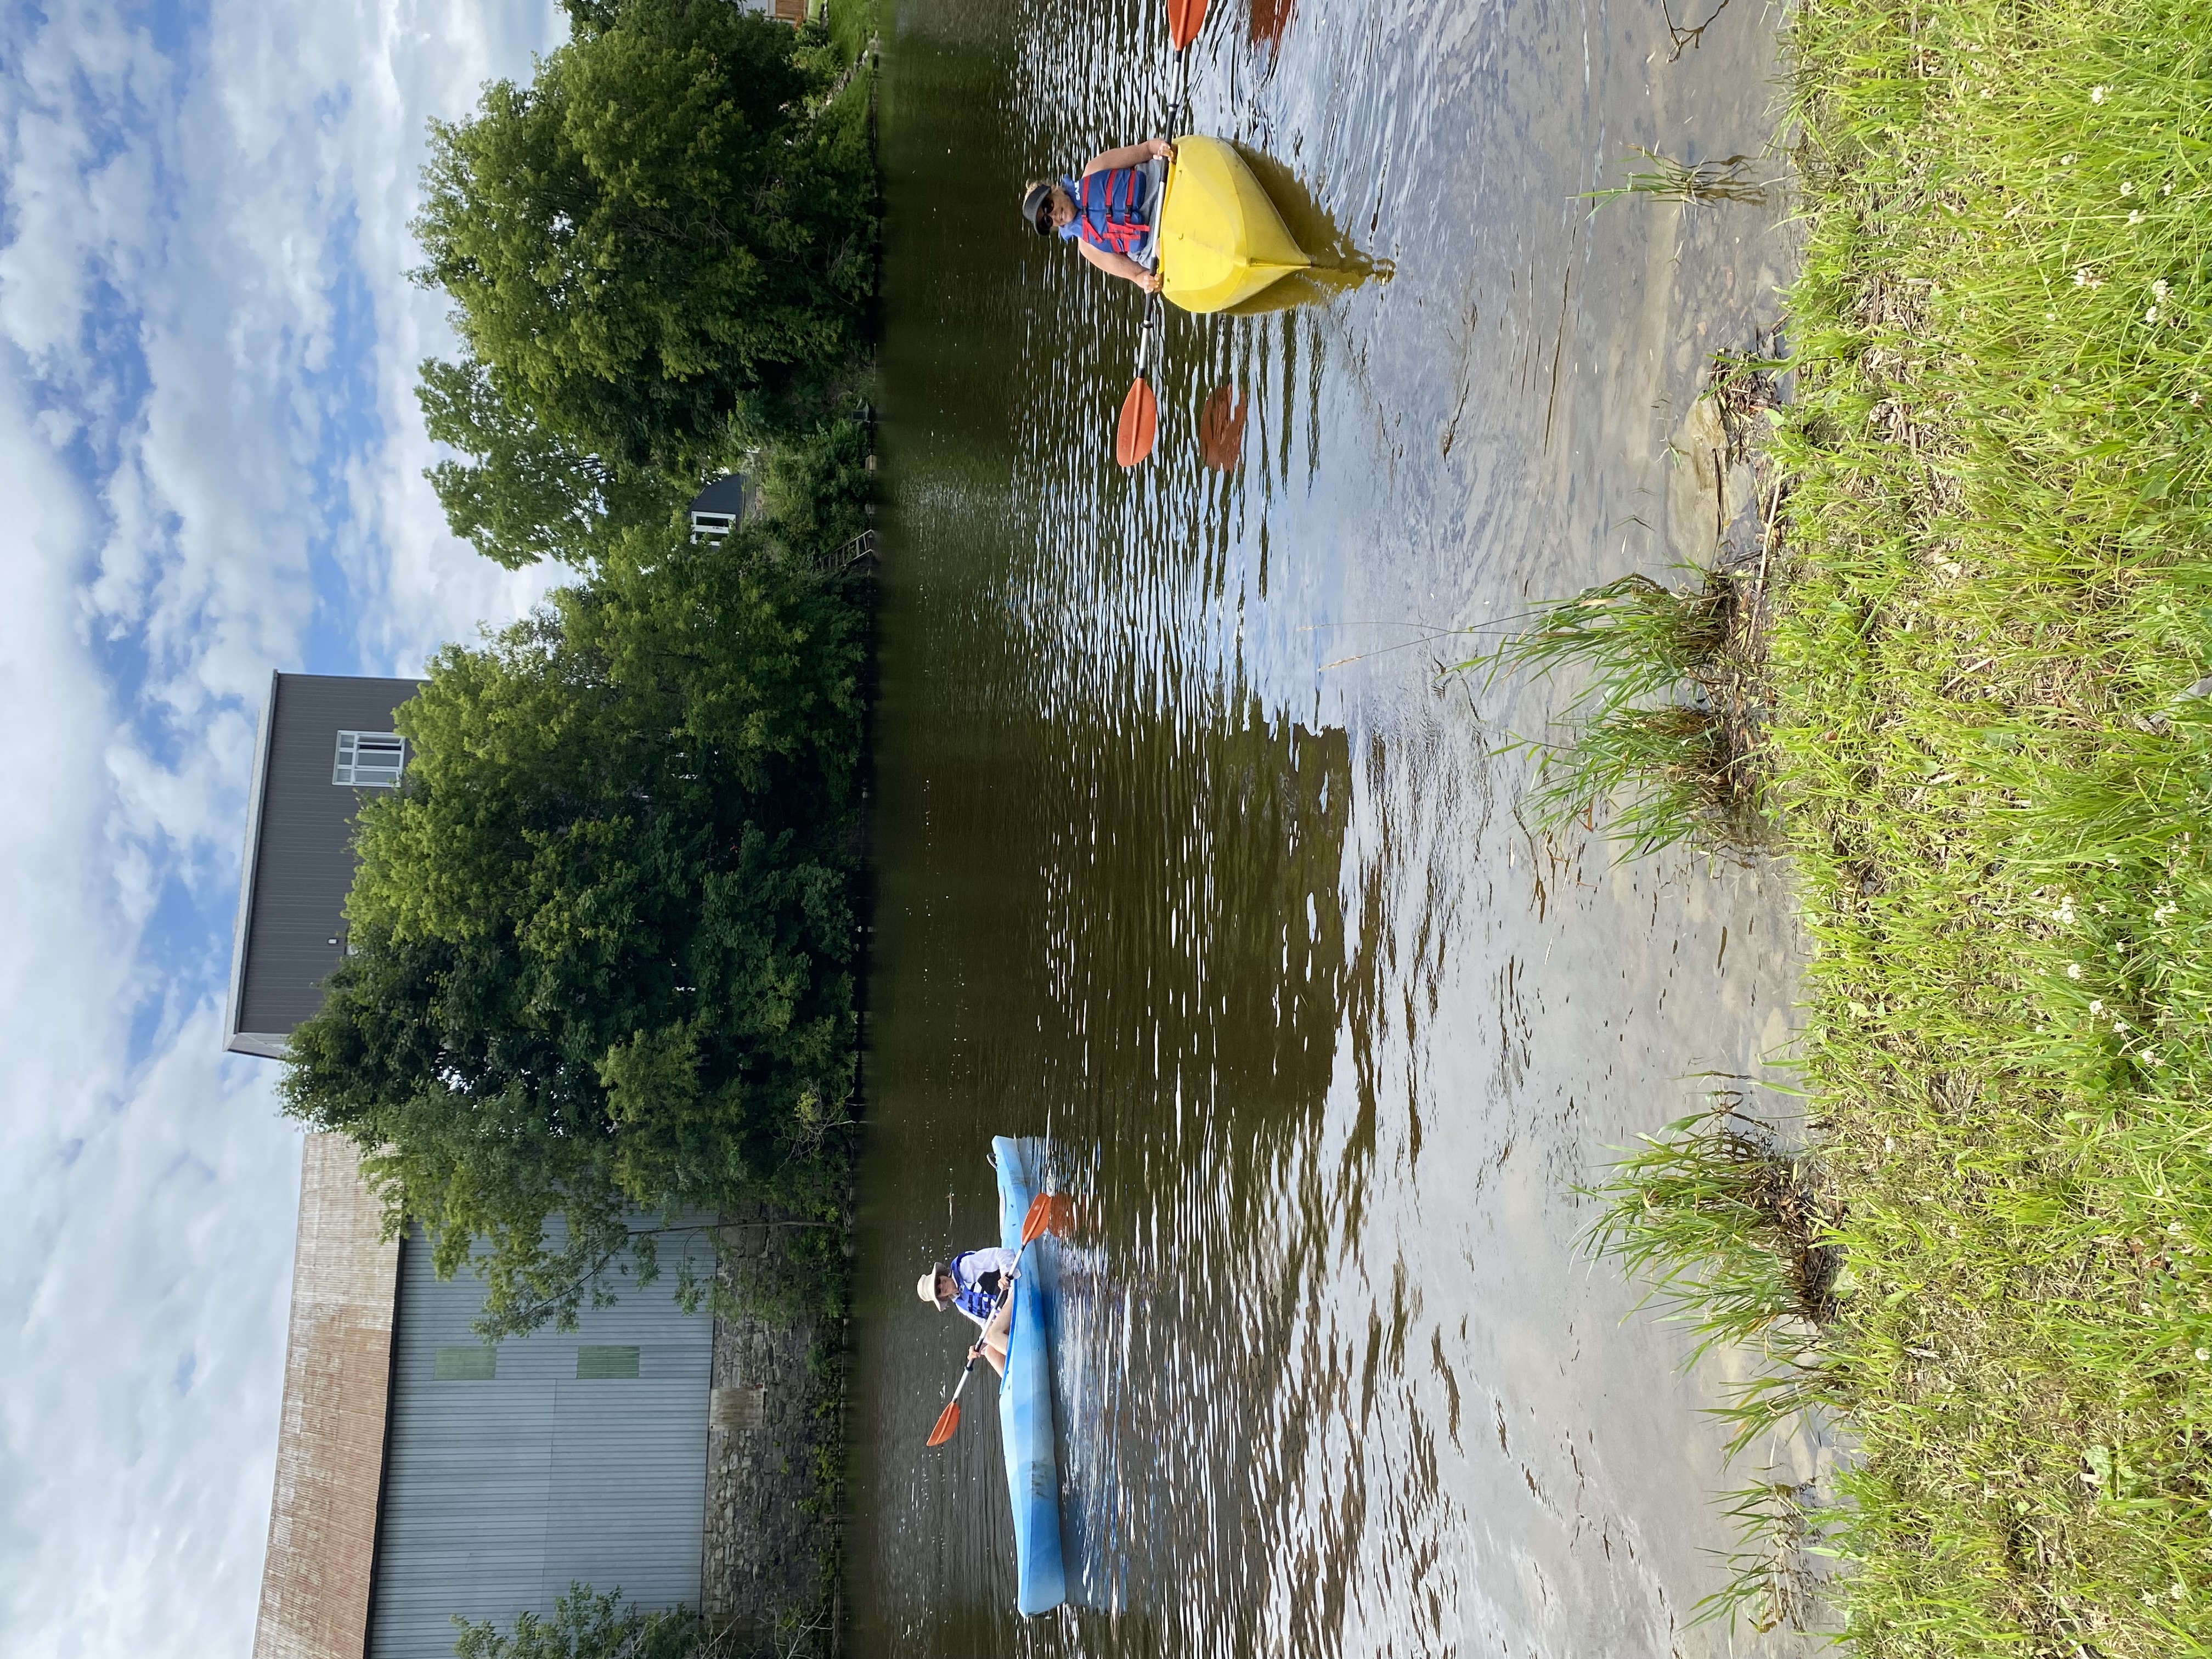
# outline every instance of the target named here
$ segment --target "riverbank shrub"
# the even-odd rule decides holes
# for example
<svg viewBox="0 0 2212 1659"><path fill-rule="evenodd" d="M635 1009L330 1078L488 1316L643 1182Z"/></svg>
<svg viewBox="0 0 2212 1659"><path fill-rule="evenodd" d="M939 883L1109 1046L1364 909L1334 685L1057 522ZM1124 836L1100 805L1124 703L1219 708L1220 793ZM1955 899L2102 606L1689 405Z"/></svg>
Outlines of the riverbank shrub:
<svg viewBox="0 0 2212 1659"><path fill-rule="evenodd" d="M459 1633L455 1647L456 1659L691 1659L706 1643L705 1629L696 1613L686 1607L648 1612L622 1600L619 1590L596 1593L589 1584L572 1583L567 1594L556 1596L552 1617L545 1620L526 1611L518 1614L510 1630L502 1632L493 1620L473 1622L455 1617Z"/></svg>
<svg viewBox="0 0 2212 1659"><path fill-rule="evenodd" d="M1794 13L1792 133L1809 231L1805 269L1789 295L1797 388L1770 452L1786 484L1787 549L1766 639L1768 714L1759 751L1814 945L1796 1054L1832 1212L1821 1237L1847 1264L1817 1351L1814 1397L1836 1410L1856 1450L1817 1521L1846 1570L1832 1589L1846 1638L1866 1656L2202 1654L2212 1618L2212 457L2203 336L2212 309L2212 179L2201 113L2212 101L2212 21L2172 0L2012 7L1988 0L1816 0ZM1772 1390L1745 1411L1801 1403Z"/></svg>

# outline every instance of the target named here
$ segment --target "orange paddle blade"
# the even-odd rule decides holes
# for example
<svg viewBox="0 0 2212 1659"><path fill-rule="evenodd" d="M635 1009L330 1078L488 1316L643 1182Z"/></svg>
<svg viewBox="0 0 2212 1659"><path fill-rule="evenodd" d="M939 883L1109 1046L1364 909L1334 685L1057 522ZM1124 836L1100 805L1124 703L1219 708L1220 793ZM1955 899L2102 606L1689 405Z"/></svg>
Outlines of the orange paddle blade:
<svg viewBox="0 0 2212 1659"><path fill-rule="evenodd" d="M926 1443L930 1449L940 1446L951 1439L957 1429L960 1420L960 1407L957 1399L950 1402L940 1415Z"/></svg>
<svg viewBox="0 0 2212 1659"><path fill-rule="evenodd" d="M1194 40L1201 28L1206 13L1206 0L1169 0L1169 15L1171 43L1175 50L1181 52Z"/></svg>
<svg viewBox="0 0 2212 1659"><path fill-rule="evenodd" d="M1120 410L1115 439L1116 462L1125 469L1133 468L1150 455L1155 442L1158 418L1157 398L1141 375L1135 380Z"/></svg>
<svg viewBox="0 0 2212 1659"><path fill-rule="evenodd" d="M1046 1195L1049 1206L1045 1229L1057 1237L1065 1237L1073 1231L1077 1219L1075 1200L1068 1194L1054 1194Z"/></svg>
<svg viewBox="0 0 2212 1659"><path fill-rule="evenodd" d="M1041 1194L1033 1201L1025 1214L1019 1241L1023 1247L1032 1242L1048 1230L1054 1219L1053 1194Z"/></svg>

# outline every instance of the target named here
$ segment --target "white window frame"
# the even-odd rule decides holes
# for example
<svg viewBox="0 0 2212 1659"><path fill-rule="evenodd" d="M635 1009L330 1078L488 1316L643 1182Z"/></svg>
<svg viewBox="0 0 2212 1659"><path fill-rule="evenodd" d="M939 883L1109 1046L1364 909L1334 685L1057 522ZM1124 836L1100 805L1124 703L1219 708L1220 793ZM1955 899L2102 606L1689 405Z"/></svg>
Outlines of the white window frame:
<svg viewBox="0 0 2212 1659"><path fill-rule="evenodd" d="M739 521L737 514L715 512L695 512L690 514L690 539L695 542L703 541L718 544L726 539Z"/></svg>
<svg viewBox="0 0 2212 1659"><path fill-rule="evenodd" d="M339 787L396 788L401 781L406 758L406 741L397 733L341 730L337 734L332 783Z"/></svg>

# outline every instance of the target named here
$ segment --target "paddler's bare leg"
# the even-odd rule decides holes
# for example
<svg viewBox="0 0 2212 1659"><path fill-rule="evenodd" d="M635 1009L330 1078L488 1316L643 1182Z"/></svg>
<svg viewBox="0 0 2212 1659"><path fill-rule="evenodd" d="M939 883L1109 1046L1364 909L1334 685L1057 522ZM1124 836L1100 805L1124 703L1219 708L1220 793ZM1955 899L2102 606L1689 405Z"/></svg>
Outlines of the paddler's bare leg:
<svg viewBox="0 0 2212 1659"><path fill-rule="evenodd" d="M1005 1374L1013 1299L1009 1296L997 1308L981 1334L977 1346L997 1374L1002 1377Z"/></svg>

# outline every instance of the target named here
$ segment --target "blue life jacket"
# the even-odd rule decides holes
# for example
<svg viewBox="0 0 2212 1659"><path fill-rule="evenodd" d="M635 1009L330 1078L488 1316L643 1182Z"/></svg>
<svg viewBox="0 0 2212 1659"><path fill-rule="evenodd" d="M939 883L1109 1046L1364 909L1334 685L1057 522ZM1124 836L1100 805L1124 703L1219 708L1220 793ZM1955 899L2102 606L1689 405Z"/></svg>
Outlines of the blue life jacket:
<svg viewBox="0 0 2212 1659"><path fill-rule="evenodd" d="M975 1253L971 1251L955 1257L947 1268L957 1287L952 1301L964 1311L979 1319L988 1321L997 1307L1006 1288L1003 1278L995 1268L971 1275L967 1265ZM1000 1281L1000 1296L993 1296L982 1288L980 1281L986 1277Z"/></svg>
<svg viewBox="0 0 2212 1659"><path fill-rule="evenodd" d="M1091 246L1128 258L1151 232L1151 179L1141 167L1103 170L1085 175L1072 191L1078 214L1069 228Z"/></svg>

